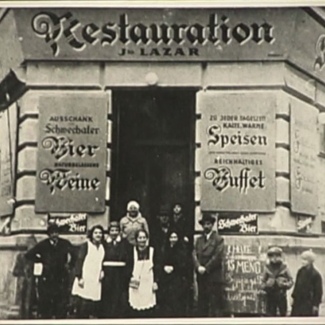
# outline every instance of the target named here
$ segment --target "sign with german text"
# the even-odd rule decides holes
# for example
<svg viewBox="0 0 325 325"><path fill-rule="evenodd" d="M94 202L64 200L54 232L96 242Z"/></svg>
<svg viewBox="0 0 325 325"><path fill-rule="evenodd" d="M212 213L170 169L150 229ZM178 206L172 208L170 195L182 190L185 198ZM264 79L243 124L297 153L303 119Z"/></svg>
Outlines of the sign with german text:
<svg viewBox="0 0 325 325"><path fill-rule="evenodd" d="M205 60L213 60L222 58L227 60L238 59L238 52L249 53L249 58L268 58L269 53L282 46L284 41L277 42L281 31L281 18L285 20L281 11L276 11L280 17L275 20L274 13L261 9L242 10L224 9L165 9L141 8L123 9L119 8L99 9L63 8L25 9L15 11L16 23L24 52L30 58L41 60L45 59L64 60L70 59L93 60L138 60L163 60L167 61L184 60L198 61Z"/></svg>
<svg viewBox="0 0 325 325"><path fill-rule="evenodd" d="M79 213L81 214L72 214L68 216L55 216L49 215L48 218L48 224L53 224L54 222L57 226L58 224L60 234L85 234L87 231L87 214Z"/></svg>
<svg viewBox="0 0 325 325"><path fill-rule="evenodd" d="M206 211L213 211L266 212L275 211L275 120L276 95L265 93L252 93L254 94L207 91L198 94L198 108L202 115L200 130L201 153L200 158L202 168L201 177L201 210Z"/></svg>
<svg viewBox="0 0 325 325"><path fill-rule="evenodd" d="M35 208L37 212L103 212L105 208L107 137L107 98L101 94L84 95L80 94L76 95L69 94L40 97L39 108L39 134L37 164L37 180Z"/></svg>
<svg viewBox="0 0 325 325"><path fill-rule="evenodd" d="M237 242L229 243L225 247L225 257L224 261L225 265L225 279L226 285L225 296L227 304L228 313L260 314L259 315L265 314L266 310L266 305L265 296L262 292L262 280L264 269L264 262L261 247L258 243L243 244L237 240Z"/></svg>
<svg viewBox="0 0 325 325"><path fill-rule="evenodd" d="M223 234L237 234L241 235L248 234L258 234L258 215L255 213L241 214L243 213L220 213L218 216L217 225L218 233Z"/></svg>
<svg viewBox="0 0 325 325"><path fill-rule="evenodd" d="M313 224L313 217L309 216L299 216L296 218L297 226L297 231L300 233L311 233L311 229Z"/></svg>
<svg viewBox="0 0 325 325"><path fill-rule="evenodd" d="M312 106L295 99L291 99L290 105L291 109L290 136L290 162L291 204L291 210L296 213L312 215L316 215L318 207L317 192L317 169L318 141L315 140L318 139L318 110Z"/></svg>
<svg viewBox="0 0 325 325"><path fill-rule="evenodd" d="M169 62L178 61L197 62L210 61L237 62L272 61L287 60L323 81L325 74L324 28L320 20L315 18L314 10L309 8L248 8L167 8L55 8L16 8L10 11L2 21L1 44L5 44L17 52L17 59L24 61L32 60L77 61L164 61ZM0 74L5 76L13 58L3 55L4 64L0 65Z"/></svg>

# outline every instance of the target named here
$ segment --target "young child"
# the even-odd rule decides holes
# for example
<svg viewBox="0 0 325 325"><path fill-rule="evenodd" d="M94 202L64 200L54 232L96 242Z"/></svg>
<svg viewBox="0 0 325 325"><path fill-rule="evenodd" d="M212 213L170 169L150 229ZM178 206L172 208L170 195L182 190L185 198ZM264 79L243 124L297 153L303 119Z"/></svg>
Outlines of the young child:
<svg viewBox="0 0 325 325"><path fill-rule="evenodd" d="M267 316L278 316L278 310L281 317L286 316L287 312L287 297L286 293L293 285L293 280L288 268L282 259L282 249L278 247L270 247L267 253L269 259L269 263L265 265L265 269L262 280L262 287L266 294L266 309Z"/></svg>
<svg viewBox="0 0 325 325"><path fill-rule="evenodd" d="M306 251L301 254L302 267L298 271L296 278L296 283L292 295L293 300L291 316L318 316L319 312L319 306L321 302L323 293L322 286L322 278L319 272L315 269L313 264L315 260L315 254L311 251Z"/></svg>

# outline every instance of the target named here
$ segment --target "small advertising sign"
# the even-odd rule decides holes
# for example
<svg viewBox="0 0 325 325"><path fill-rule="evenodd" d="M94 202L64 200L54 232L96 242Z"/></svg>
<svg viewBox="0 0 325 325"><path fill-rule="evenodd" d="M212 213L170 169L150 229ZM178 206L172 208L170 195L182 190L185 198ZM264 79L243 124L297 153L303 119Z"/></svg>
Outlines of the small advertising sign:
<svg viewBox="0 0 325 325"><path fill-rule="evenodd" d="M258 214L252 214L230 213L220 213L218 216L218 222L217 226L219 234L258 234Z"/></svg>
<svg viewBox="0 0 325 325"><path fill-rule="evenodd" d="M297 220L297 231L300 233L309 233L311 232L311 228L313 223L313 217L309 216L311 217L298 216L296 220Z"/></svg>
<svg viewBox="0 0 325 325"><path fill-rule="evenodd" d="M87 214L70 214L72 215L64 216L53 216L49 215L48 218L48 224L52 224L54 223L58 225L60 230L60 234L85 234L87 231Z"/></svg>

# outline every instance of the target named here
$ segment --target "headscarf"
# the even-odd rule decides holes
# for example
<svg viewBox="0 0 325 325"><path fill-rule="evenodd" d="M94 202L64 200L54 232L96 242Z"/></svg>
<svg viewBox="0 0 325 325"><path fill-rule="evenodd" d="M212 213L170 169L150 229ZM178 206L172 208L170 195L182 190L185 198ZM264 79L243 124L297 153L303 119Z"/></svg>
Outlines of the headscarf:
<svg viewBox="0 0 325 325"><path fill-rule="evenodd" d="M140 206L138 202L134 201L130 201L127 205L127 211L129 212L131 208L131 207L135 207L138 212L139 212L140 208Z"/></svg>
<svg viewBox="0 0 325 325"><path fill-rule="evenodd" d="M316 259L316 255L310 250L306 251L304 251L301 255L301 257L309 262L310 264L314 263L315 259Z"/></svg>

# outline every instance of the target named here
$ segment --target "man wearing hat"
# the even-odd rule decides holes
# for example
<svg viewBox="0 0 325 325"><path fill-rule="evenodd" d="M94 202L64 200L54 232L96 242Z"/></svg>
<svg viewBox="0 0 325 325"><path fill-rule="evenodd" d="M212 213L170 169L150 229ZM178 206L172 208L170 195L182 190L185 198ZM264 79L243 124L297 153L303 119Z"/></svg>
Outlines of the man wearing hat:
<svg viewBox="0 0 325 325"><path fill-rule="evenodd" d="M38 312L41 318L46 319L56 318L57 319L66 319L67 313L69 282L69 272L75 264L76 258L76 253L71 243L67 240L59 237L59 228L57 224L52 223L48 226L47 233L49 237L37 244L26 253L25 257L29 260L35 263L38 267L37 275L38 285Z"/></svg>
<svg viewBox="0 0 325 325"><path fill-rule="evenodd" d="M268 248L267 254L269 261L265 266L264 273L262 279L262 288L266 293L266 311L268 316L277 316L278 314L283 317L287 315L287 296L286 292L293 286L293 280L289 270L285 263L283 263L282 258L282 250L280 247L272 246Z"/></svg>
<svg viewBox="0 0 325 325"><path fill-rule="evenodd" d="M301 255L302 267L298 270L294 289L292 295L293 302L291 316L319 316L319 306L322 300L323 291L322 278L321 274L313 265L316 257L314 253L310 250L302 253Z"/></svg>
<svg viewBox="0 0 325 325"><path fill-rule="evenodd" d="M168 232L170 228L170 223L169 210L167 206L166 205L162 205L159 210L157 217L157 221L153 226L152 230L151 243L155 249L159 254L163 254L163 249L165 246L167 239Z"/></svg>
<svg viewBox="0 0 325 325"><path fill-rule="evenodd" d="M200 317L219 317L223 315L224 290L223 271L224 239L213 230L213 226L215 222L215 218L210 215L203 215L203 217L199 222L203 228L203 233L196 241L194 245L193 257L197 280L198 288L198 312Z"/></svg>

